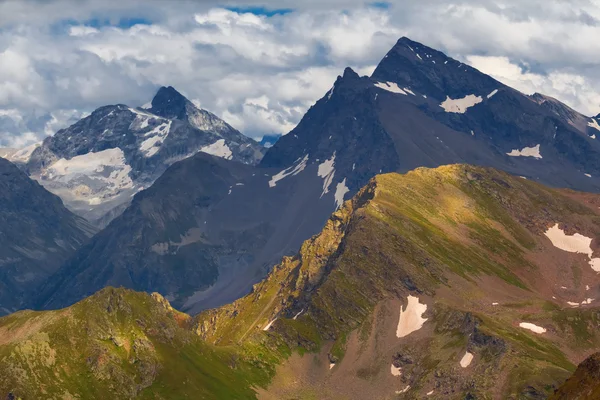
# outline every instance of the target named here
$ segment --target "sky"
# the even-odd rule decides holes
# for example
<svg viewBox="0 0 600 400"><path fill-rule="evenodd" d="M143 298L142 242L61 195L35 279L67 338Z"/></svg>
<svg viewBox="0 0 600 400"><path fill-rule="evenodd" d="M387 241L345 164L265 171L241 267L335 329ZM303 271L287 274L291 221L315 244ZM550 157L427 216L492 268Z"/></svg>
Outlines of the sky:
<svg viewBox="0 0 600 400"><path fill-rule="evenodd" d="M198 105L216 114L247 135L259 139L266 134L285 134L295 126L309 107L327 92L347 65L367 76L399 38L405 36L440 50L528 94L539 92L555 97L588 116L600 112L600 0L505 0L421 1L366 2L358 0L266 0L255 2L204 0L1 0L0 5L0 147L22 147L40 140L73 123L98 107L109 104L125 104L135 107L149 102L159 86L173 86Z"/></svg>

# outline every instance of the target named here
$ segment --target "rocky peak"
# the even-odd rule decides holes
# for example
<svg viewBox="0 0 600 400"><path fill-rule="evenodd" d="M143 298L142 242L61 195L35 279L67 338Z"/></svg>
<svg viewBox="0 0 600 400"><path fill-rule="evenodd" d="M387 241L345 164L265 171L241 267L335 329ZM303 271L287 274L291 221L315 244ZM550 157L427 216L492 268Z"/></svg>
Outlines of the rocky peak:
<svg viewBox="0 0 600 400"><path fill-rule="evenodd" d="M161 87L151 102L152 107L149 111L156 115L171 119L178 119L183 120L187 119L187 108L190 101L175 89L170 86L166 87Z"/></svg>
<svg viewBox="0 0 600 400"><path fill-rule="evenodd" d="M445 100L447 96L453 98L461 98L472 94L481 96L486 95L503 86L501 83L469 66L451 58L439 51L426 46L422 44L403 37L397 43L386 55L373 73L372 78L380 82L392 82L418 93L440 101Z"/></svg>

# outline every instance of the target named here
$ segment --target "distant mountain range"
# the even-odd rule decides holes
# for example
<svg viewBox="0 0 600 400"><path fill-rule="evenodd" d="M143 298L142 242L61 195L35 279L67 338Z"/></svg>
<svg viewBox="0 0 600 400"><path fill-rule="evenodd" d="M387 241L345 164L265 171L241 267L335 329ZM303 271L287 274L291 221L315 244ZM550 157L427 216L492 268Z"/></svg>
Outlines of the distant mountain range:
<svg viewBox="0 0 600 400"><path fill-rule="evenodd" d="M135 194L148 187L172 164L202 151L226 159L253 165L260 161L264 153L264 148L209 112L198 108L172 87L161 87L147 109L118 105L101 107L69 128L61 130L41 143L18 151L4 149L4 157L18 164L36 180L53 193L61 197L68 208L97 226L103 227L126 208Z"/></svg>
<svg viewBox="0 0 600 400"><path fill-rule="evenodd" d="M131 208L79 251L48 284L35 305L41 307L62 307L90 295L107 285L123 286L143 291L158 291L171 300L176 307L194 313L232 301L247 293L282 256L295 254L303 241L320 230L330 214L379 173L405 172L421 166L434 167L445 164L462 163L494 167L546 185L596 192L600 191L600 165L599 120L582 115L556 100L539 94L527 96L466 65L423 45L402 37L383 59L371 77L361 77L348 68L327 93L311 107L296 128L275 143L257 166L243 166L224 160L220 162L199 154L172 167L150 190L134 199ZM153 107L149 110L168 118L190 119L182 107ZM175 210L169 204L186 204ZM36 164L35 152L29 165ZM182 182L176 188L169 182Z"/></svg>

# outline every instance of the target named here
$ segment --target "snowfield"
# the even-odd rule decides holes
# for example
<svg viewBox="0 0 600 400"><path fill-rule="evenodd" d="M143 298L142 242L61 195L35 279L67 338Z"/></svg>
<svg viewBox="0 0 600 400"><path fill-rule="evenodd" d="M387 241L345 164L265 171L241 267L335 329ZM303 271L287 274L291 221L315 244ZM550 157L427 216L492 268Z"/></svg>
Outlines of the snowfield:
<svg viewBox="0 0 600 400"><path fill-rule="evenodd" d="M343 204L345 195L349 192L349 188L346 185L346 178L343 178L345 179L341 182L337 184L335 194L335 200L336 210L338 210L342 205Z"/></svg>
<svg viewBox="0 0 600 400"><path fill-rule="evenodd" d="M422 328L423 324L427 321L427 318L422 318L422 315L427 311L427 305L419 303L419 298L412 296L408 296L408 302L404 311L402 305L400 308L400 315L399 322L397 327L396 336L400 338L404 337Z"/></svg>
<svg viewBox="0 0 600 400"><path fill-rule="evenodd" d="M471 363L474 357L472 353L466 352L460 361L460 366L463 368L467 368Z"/></svg>
<svg viewBox="0 0 600 400"><path fill-rule="evenodd" d="M397 377L402 375L402 369L397 367L395 367L392 363L391 368L391 373L393 376L397 376Z"/></svg>
<svg viewBox="0 0 600 400"><path fill-rule="evenodd" d="M233 154L230 148L226 144L224 139L219 139L214 143L210 145L202 147L199 151L222 158L229 160L233 159Z"/></svg>
<svg viewBox="0 0 600 400"><path fill-rule="evenodd" d="M318 171L317 173L319 177L323 178L324 182L323 183L323 191L321 197L329 192L329 188L333 180L335 173L335 160L336 154L334 152L331 158L325 161L318 166Z"/></svg>
<svg viewBox="0 0 600 400"><path fill-rule="evenodd" d="M592 238L587 237L577 233L573 235L568 235L560 228L558 223L545 232L545 236L547 236L555 247L568 252L584 254L588 255L590 260L589 263L592 269L597 272L600 272L600 258L593 258L593 251L591 247Z"/></svg>
<svg viewBox="0 0 600 400"><path fill-rule="evenodd" d="M588 122L588 126L593 128L599 131L600 131L600 126L597 120L593 118L592 117L591 122Z"/></svg>
<svg viewBox="0 0 600 400"><path fill-rule="evenodd" d="M276 186L277 182L289 176L294 176L300 173L306 168L309 156L305 154L304 158L296 160L296 164L286 169L281 171L277 174L273 176L269 182L269 186L272 188Z"/></svg>
<svg viewBox="0 0 600 400"><path fill-rule="evenodd" d="M123 152L119 147L98 152L94 152L74 157L69 160L62 158L53 164L42 174L41 179L46 181L59 182L66 185L74 198L85 201L92 205L97 205L112 198L123 190L133 188L134 184L130 176L131 168L126 162Z"/></svg>
<svg viewBox="0 0 600 400"><path fill-rule="evenodd" d="M533 157L537 159L541 159L543 158L540 152L540 144L537 145L533 147L526 147L520 150L516 149L515 149L508 153L505 153L509 156L514 157Z"/></svg>
<svg viewBox="0 0 600 400"><path fill-rule="evenodd" d="M399 87L396 83L392 82L388 82L382 83L383 82L379 82L374 85L377 87L390 92L393 93L405 95L409 94L404 90Z"/></svg>
<svg viewBox="0 0 600 400"><path fill-rule="evenodd" d="M521 322L519 325L520 328L526 329L538 334L542 334L546 332L546 329L544 328L531 323Z"/></svg>
<svg viewBox="0 0 600 400"><path fill-rule="evenodd" d="M479 96L472 95L468 95L463 98L457 99L451 99L448 95L445 101L440 104L440 105L446 112L451 113L459 113L463 114L471 107L482 102L483 98Z"/></svg>
<svg viewBox="0 0 600 400"><path fill-rule="evenodd" d="M267 324L263 329L263 331L268 331L277 320L279 318L276 318L274 319Z"/></svg>

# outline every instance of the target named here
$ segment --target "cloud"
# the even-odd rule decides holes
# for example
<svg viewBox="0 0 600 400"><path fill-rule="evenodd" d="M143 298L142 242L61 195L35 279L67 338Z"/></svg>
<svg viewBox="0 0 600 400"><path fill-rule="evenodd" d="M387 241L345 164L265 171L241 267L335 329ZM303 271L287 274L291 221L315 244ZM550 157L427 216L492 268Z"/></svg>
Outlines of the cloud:
<svg viewBox="0 0 600 400"><path fill-rule="evenodd" d="M600 113L600 28L600 10L595 2L575 0L567 4L534 0L506 0L501 4L493 0L396 2L378 3L354 0L263 1L259 4L228 2L179 0L176 7L167 0L129 1L87 1L57 0L53 1L9 0L0 3L0 110L11 110L11 116L0 117L0 146L17 145L39 139L71 122L74 117L103 105L120 103L137 106L148 102L160 85L172 85L198 104L222 117L249 136L259 138L265 134L289 132L316 100L325 94L346 66L351 66L362 74L368 74L400 36L405 35L440 49L525 92L537 91L559 98L580 111L590 114Z"/></svg>

